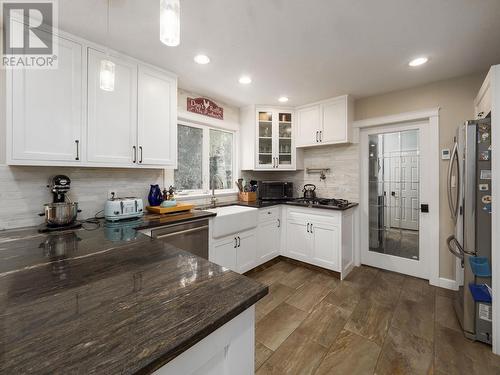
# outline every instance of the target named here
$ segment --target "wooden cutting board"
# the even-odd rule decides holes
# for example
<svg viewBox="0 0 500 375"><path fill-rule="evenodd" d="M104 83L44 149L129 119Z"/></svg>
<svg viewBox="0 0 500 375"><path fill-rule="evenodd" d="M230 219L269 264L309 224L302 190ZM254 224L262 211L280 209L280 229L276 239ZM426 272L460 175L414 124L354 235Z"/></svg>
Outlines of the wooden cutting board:
<svg viewBox="0 0 500 375"><path fill-rule="evenodd" d="M175 207L171 207L151 206L146 206L147 211L157 214L166 214L185 211L189 211L194 208L194 204L182 203L178 203Z"/></svg>

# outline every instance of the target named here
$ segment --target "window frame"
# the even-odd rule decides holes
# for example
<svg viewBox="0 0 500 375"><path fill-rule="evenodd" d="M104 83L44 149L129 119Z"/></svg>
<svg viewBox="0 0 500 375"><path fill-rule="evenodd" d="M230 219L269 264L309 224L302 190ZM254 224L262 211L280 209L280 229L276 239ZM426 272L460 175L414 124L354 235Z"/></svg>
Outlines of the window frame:
<svg viewBox="0 0 500 375"><path fill-rule="evenodd" d="M179 190L176 195L185 199L211 196L211 191L209 178L210 148L210 130L214 130L229 133L233 136L233 146L232 144L233 162L232 168L233 180L235 181L239 178L238 167L237 146L238 136L238 132L234 130L207 125L178 119L177 121L177 125L187 126L200 129L203 131L202 149L202 189L189 189ZM227 189L215 189L215 195L228 195L238 193L237 188L231 188ZM175 169L174 171L174 187L175 185ZM180 146L178 143L178 149Z"/></svg>

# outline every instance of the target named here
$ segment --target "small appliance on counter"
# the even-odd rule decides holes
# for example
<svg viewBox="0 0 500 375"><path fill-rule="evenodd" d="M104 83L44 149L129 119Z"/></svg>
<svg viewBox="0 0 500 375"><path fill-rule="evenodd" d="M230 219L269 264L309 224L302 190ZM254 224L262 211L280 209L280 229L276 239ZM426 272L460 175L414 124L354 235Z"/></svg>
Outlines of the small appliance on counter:
<svg viewBox="0 0 500 375"><path fill-rule="evenodd" d="M51 191L53 196L53 202L44 205L44 213L38 214L41 216L45 216L45 227L38 230L41 232L45 232L79 228L81 224L77 222L77 215L80 211L78 208L78 203L71 201L68 195L70 188L71 182L70 178L64 175L56 175L50 179L48 187Z"/></svg>
<svg viewBox="0 0 500 375"><path fill-rule="evenodd" d="M257 181L257 188L258 196L259 200L288 200L293 198L293 182L271 181Z"/></svg>
<svg viewBox="0 0 500 375"><path fill-rule="evenodd" d="M107 200L105 204L104 213L105 219L109 221L115 221L134 218L138 218L142 216L144 211L143 203L142 199L134 197L117 198L113 197L113 198Z"/></svg>
<svg viewBox="0 0 500 375"><path fill-rule="evenodd" d="M303 193L303 199L309 200L313 200L316 199L316 194L315 189L316 191L316 186L313 184L305 184L302 191Z"/></svg>

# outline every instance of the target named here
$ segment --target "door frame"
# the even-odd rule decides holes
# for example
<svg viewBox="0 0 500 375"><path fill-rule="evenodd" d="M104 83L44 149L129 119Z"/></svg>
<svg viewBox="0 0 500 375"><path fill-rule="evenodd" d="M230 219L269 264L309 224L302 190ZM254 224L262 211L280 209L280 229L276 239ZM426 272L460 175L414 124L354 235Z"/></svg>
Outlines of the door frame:
<svg viewBox="0 0 500 375"><path fill-rule="evenodd" d="M420 144L420 151L427 153L434 162L426 164L425 168L421 168L420 175L427 183L421 187L420 196L420 204L429 204L430 212L422 217L420 223L420 230L426 237L420 236L420 259L423 263L422 272L416 270L411 267L405 267L404 273L429 280L431 285L441 286L439 276L439 257L440 251L439 232L439 120L439 108L430 109L362 120L354 122L353 127L355 132L355 136L359 141L360 169L359 173L360 193L360 211L359 226L361 235L356 252L357 264L362 263L362 249L368 249L368 182L366 175L368 164L368 152L363 142L368 139L367 132L362 131L375 129L384 132L390 132L393 126L395 131L420 128L420 139L426 140ZM408 260L408 265L413 261ZM393 256L387 256L389 260Z"/></svg>

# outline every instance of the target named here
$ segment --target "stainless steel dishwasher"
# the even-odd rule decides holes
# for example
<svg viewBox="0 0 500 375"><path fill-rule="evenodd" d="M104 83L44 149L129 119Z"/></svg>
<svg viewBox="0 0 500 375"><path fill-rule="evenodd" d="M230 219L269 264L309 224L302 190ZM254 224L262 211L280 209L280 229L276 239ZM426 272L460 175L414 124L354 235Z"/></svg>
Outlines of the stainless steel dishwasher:
<svg viewBox="0 0 500 375"><path fill-rule="evenodd" d="M209 247L208 220L206 219L201 219L162 227L160 228L151 230L151 237L160 240L164 241L178 248L208 260Z"/></svg>

